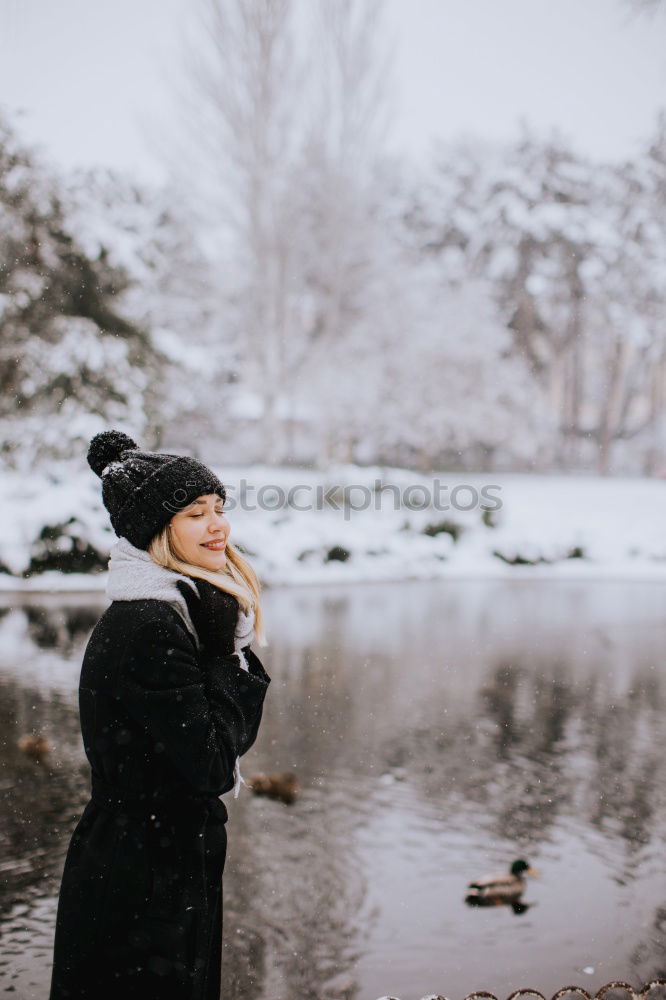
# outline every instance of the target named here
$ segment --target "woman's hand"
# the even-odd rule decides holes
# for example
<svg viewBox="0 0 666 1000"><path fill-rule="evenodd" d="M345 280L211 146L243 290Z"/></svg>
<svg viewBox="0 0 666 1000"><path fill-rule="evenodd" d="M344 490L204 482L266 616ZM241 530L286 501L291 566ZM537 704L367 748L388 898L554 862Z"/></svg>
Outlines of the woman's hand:
<svg viewBox="0 0 666 1000"><path fill-rule="evenodd" d="M175 583L185 600L202 648L204 655L230 655L234 653L234 635L238 617L239 605L236 597L222 590L205 580L193 578L196 588L196 592L181 579Z"/></svg>

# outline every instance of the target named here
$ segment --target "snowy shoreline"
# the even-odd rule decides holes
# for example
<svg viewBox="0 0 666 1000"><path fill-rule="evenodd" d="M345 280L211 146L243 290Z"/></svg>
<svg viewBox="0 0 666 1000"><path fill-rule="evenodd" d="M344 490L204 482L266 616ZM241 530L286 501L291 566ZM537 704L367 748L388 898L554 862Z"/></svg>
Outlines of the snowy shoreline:
<svg viewBox="0 0 666 1000"><path fill-rule="evenodd" d="M233 538L248 554L265 587L451 579L666 581L666 481L657 479L450 473L427 477L405 469L343 465L321 472L283 467L215 468L228 490L228 515ZM65 474L59 469L26 482L7 474L0 485L0 593L7 595L50 593L104 594L109 547L116 541L101 501L99 482L87 472ZM431 501L435 479L457 488L461 508L491 484L500 505L488 514L478 502L472 509L436 508ZM331 489L333 499L301 510L283 500L290 490L306 493ZM235 500L243 482L261 483L267 503L250 509ZM69 559L73 569L82 553L94 563L95 572L62 572ZM419 491L430 498L427 504L419 504ZM363 495L366 509L353 509ZM271 493L283 502L271 508Z"/></svg>
<svg viewBox="0 0 666 1000"><path fill-rule="evenodd" d="M654 566L640 565L635 567L581 566L575 568L551 567L550 571L544 567L491 567L484 573L478 567L465 571L461 569L443 569L438 575L380 576L344 576L323 575L315 579L283 579L264 584L265 589L328 586L342 583L357 584L436 582L447 579L459 581L476 581L493 580L545 582L549 583L578 581L612 583L641 582L653 582L666 583L666 565L658 564ZM0 578L0 597L58 594L69 595L105 595L106 574L89 575L85 574L44 574L40 577L24 580L4 576Z"/></svg>

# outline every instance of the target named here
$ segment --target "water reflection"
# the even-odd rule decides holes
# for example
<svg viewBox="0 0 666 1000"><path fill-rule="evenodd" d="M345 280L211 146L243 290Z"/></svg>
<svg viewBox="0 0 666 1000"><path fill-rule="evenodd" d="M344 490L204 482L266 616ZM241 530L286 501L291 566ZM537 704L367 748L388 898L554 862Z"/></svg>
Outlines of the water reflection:
<svg viewBox="0 0 666 1000"><path fill-rule="evenodd" d="M225 998L368 998L390 993L406 1000L439 990L450 996L485 987L501 995L526 984L551 992L593 967L583 984L591 990L616 977L638 982L664 973L664 729L664 586L633 584L507 584L443 582L269 591L265 598L272 643L264 655L274 681L259 740L244 760L243 773L296 771L302 791L293 807L243 791L238 801L227 797L230 815L224 903ZM0 982L26 997L45 995L57 887L68 837L87 797L88 772L80 745L76 691L83 647L105 601L69 598L0 609L0 706L2 730L0 905ZM524 855L543 873L525 891L526 910L518 917L505 908L470 909L462 902L468 881ZM53 748L41 764L18 750L17 739L25 733L42 734Z"/></svg>
<svg viewBox="0 0 666 1000"><path fill-rule="evenodd" d="M503 661L489 667L488 681L480 687L474 711L452 720L448 711L446 729L442 729L442 716L433 702L421 705L419 724L396 737L401 743L400 758L430 755L432 765L421 779L424 797L446 803L450 798L476 804L478 816L504 838L518 840L527 847L541 842L564 811L622 838L630 854L649 842L656 830L659 778L663 779L663 732L664 680L653 675L651 666L637 663L630 690L619 700L604 682L602 665L586 677L563 671L561 663L543 660L536 669ZM616 856L618 874L629 875L625 856ZM391 743L390 757L396 756L395 739Z"/></svg>
<svg viewBox="0 0 666 1000"><path fill-rule="evenodd" d="M99 617L99 609L95 607L81 606L74 606L59 608L26 605L23 609L26 619L29 637L40 649L58 649L63 657L69 657L79 645L82 638L87 638Z"/></svg>

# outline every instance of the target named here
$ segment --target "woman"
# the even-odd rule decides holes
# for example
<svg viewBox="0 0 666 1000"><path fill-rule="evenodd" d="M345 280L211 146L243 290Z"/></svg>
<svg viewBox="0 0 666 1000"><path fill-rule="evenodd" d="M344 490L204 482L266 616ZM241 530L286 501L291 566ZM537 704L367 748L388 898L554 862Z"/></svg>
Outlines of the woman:
<svg viewBox="0 0 666 1000"><path fill-rule="evenodd" d="M91 442L87 461L103 482L103 499L119 541L112 547L107 592L112 602L94 628L84 656L78 695L84 748L91 767L91 797L73 833L64 867L57 914L50 1000L89 998L96 1000L219 1000L221 987L222 877L226 854L226 806L219 796L241 784L239 759L256 740L270 678L249 645L255 635L264 646L259 582L251 566L228 542L230 526L222 511L226 489L209 468L190 458L141 451L130 437L114 430L98 434Z"/></svg>

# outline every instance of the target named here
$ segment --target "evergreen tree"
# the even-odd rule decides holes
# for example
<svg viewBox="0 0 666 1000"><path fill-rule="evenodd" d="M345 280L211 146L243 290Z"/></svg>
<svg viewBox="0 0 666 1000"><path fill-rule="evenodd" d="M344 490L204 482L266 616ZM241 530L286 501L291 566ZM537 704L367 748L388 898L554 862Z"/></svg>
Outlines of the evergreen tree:
<svg viewBox="0 0 666 1000"><path fill-rule="evenodd" d="M81 452L94 432L113 424L141 436L148 432L143 403L148 380L144 370L155 354L145 328L129 319L117 303L132 281L125 268L111 263L103 246L94 257L86 253L71 231L63 204L61 187L19 141L9 121L0 119L0 400L0 435L3 457L10 467L24 469L49 458L64 459Z"/></svg>

